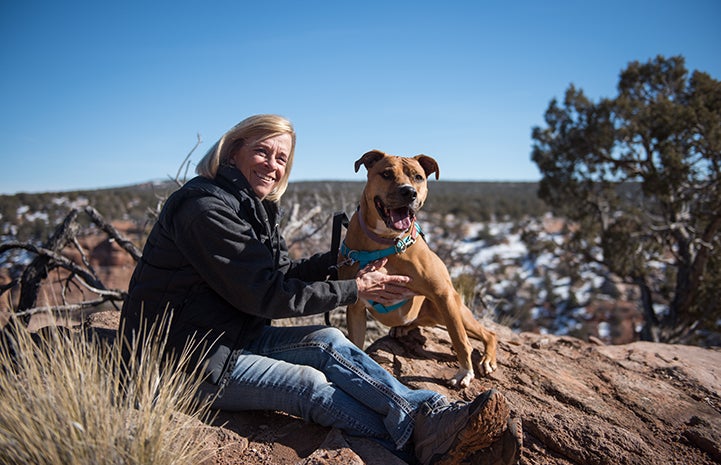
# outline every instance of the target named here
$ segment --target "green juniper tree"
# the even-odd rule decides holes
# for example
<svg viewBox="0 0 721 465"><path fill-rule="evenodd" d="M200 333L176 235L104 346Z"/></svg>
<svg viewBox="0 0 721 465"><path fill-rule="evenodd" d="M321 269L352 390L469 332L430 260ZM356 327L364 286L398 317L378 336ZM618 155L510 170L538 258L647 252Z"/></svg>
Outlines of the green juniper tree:
<svg viewBox="0 0 721 465"><path fill-rule="evenodd" d="M684 57L658 57L646 63L632 62L621 72L616 98L603 98L595 104L571 84L562 103L552 99L545 114L546 127L533 127L532 159L543 173L538 195L556 210L580 225L568 245L573 251L585 253L587 259L600 261L611 271L639 288L645 321L642 337L647 340L692 342L693 329L716 329L721 311L721 82L701 71L687 72Z"/></svg>

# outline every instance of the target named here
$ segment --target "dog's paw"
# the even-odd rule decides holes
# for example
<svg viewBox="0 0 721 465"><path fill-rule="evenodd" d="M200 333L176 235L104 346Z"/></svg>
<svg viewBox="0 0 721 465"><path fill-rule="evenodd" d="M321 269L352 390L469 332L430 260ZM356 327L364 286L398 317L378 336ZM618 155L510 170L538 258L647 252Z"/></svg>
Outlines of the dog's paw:
<svg viewBox="0 0 721 465"><path fill-rule="evenodd" d="M471 370L460 368L455 375L449 382L452 387L466 388L469 386L471 381L474 377L474 372L471 368Z"/></svg>
<svg viewBox="0 0 721 465"><path fill-rule="evenodd" d="M484 355L480 363L484 373L484 375L489 375L494 371L497 369L497 364L495 359L491 359L488 355Z"/></svg>

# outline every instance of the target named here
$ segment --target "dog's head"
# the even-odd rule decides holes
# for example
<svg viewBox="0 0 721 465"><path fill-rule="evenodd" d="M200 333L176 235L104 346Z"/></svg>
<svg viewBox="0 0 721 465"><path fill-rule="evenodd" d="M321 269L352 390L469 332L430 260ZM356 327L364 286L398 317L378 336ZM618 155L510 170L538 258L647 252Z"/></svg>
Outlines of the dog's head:
<svg viewBox="0 0 721 465"><path fill-rule="evenodd" d="M366 220L371 224L376 225L381 224L397 233L405 231L411 227L416 213L424 204L427 194L427 178L434 173L437 180L439 175L438 163L431 157L424 155L418 155L414 157L402 157L389 155L379 151L374 150L366 153L355 163L355 172L359 170L362 164L368 170L368 181L363 193L364 199L368 209ZM372 217L377 220L371 223Z"/></svg>

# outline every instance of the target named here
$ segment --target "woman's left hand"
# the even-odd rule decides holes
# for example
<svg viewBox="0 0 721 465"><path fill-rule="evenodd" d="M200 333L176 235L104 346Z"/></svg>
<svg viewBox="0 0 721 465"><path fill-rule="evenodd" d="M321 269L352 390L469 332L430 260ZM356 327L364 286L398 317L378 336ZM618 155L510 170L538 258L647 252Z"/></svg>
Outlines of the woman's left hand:
<svg viewBox="0 0 721 465"><path fill-rule="evenodd" d="M407 284L411 281L410 277L402 275L388 275L383 268L387 261L386 257L370 263L364 268L360 270L356 276L356 282L358 286L358 292L359 298L377 302L383 305L391 305L408 299L418 294L407 288Z"/></svg>

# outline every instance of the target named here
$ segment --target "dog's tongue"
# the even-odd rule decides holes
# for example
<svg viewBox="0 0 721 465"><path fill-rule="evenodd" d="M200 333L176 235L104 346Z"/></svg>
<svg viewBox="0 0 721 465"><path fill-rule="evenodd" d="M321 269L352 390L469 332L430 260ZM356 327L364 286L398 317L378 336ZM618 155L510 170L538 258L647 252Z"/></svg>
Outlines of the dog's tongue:
<svg viewBox="0 0 721 465"><path fill-rule="evenodd" d="M406 208L400 208L398 209L393 209L389 211L390 215L390 219L394 229L404 231L410 228L412 223L412 220L409 214L409 210Z"/></svg>

